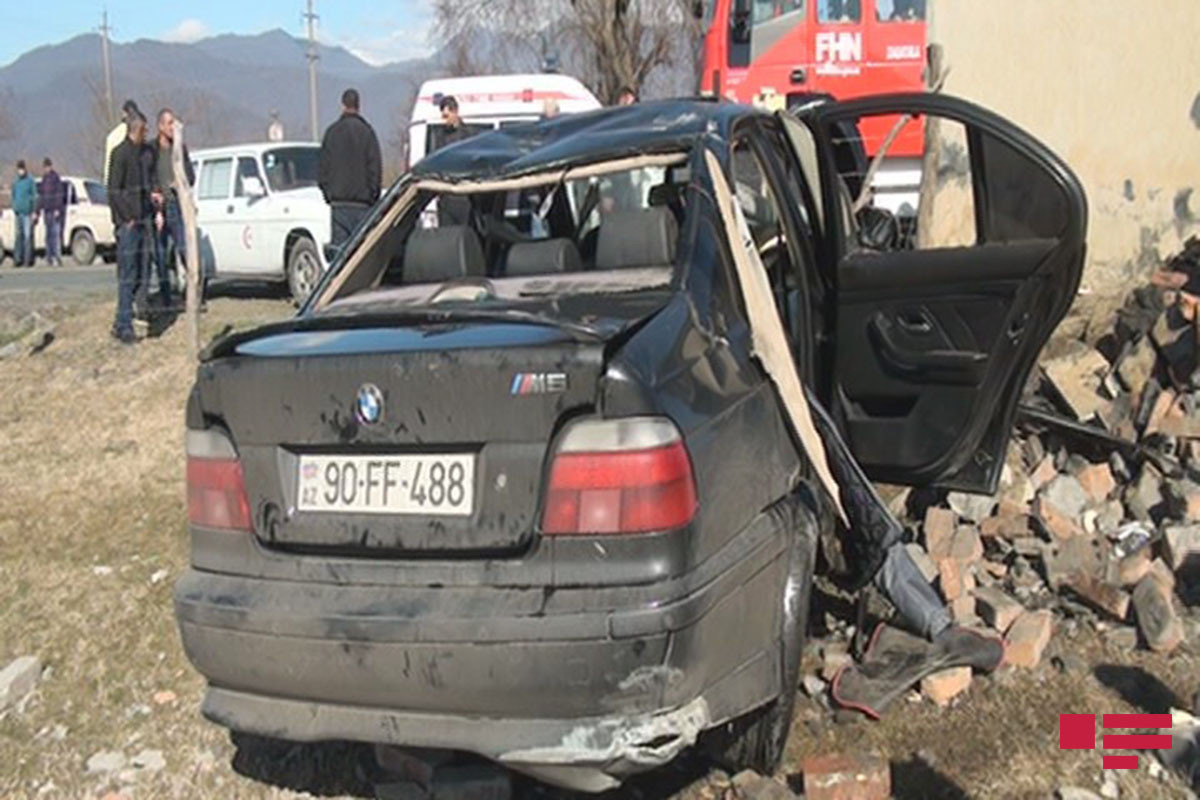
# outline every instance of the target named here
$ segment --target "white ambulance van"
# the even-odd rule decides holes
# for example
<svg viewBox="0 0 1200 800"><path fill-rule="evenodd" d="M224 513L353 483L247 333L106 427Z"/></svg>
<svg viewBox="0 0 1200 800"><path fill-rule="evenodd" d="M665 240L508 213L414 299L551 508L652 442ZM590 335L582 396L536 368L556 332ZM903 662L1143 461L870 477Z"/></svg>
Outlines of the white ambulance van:
<svg viewBox="0 0 1200 800"><path fill-rule="evenodd" d="M547 101L555 100L562 115L600 109L602 105L585 86L573 77L557 74L509 74L436 79L423 82L415 102L409 126L408 162L410 167L445 144L445 127L442 122L439 103L444 96L455 96L464 125L470 130L480 132L536 121L541 117Z"/></svg>

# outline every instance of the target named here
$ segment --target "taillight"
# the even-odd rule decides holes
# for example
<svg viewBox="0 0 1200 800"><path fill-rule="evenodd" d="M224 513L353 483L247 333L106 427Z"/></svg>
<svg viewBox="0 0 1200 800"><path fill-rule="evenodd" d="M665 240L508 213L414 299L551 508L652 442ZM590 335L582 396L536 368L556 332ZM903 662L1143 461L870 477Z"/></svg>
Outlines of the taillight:
<svg viewBox="0 0 1200 800"><path fill-rule="evenodd" d="M210 430L202 431L188 430L186 439L187 459L188 521L199 526L248 532L252 530L250 510L241 464L231 442L219 432Z"/></svg>
<svg viewBox="0 0 1200 800"><path fill-rule="evenodd" d="M692 521L696 506L696 494L690 459L677 428L668 420L656 417L633 417L613 420L586 420L574 424L561 438L550 468L542 524L544 534L628 534L667 530L680 527Z"/></svg>

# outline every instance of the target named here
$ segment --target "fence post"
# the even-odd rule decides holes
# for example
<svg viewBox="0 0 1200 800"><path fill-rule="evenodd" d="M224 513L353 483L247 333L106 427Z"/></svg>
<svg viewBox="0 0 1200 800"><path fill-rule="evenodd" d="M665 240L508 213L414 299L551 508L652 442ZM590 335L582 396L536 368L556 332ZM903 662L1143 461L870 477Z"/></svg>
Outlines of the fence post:
<svg viewBox="0 0 1200 800"><path fill-rule="evenodd" d="M199 343L198 319L200 304L201 281L200 277L203 266L200 261L198 234L196 223L196 210L191 186L188 181L183 159L184 125L176 118L173 134L172 160L178 199L186 233L186 310L189 364L198 361Z"/></svg>

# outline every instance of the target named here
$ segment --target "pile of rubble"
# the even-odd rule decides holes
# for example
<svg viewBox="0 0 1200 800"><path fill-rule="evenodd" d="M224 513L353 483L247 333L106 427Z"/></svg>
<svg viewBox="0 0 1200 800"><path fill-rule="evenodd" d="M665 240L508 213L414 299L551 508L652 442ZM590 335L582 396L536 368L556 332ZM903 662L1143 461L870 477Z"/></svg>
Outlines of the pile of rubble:
<svg viewBox="0 0 1200 800"><path fill-rule="evenodd" d="M1200 239L1192 239L1185 250L1129 296L1112 329L1092 344L1079 339L1058 343L1044 356L1041 371L1027 392L996 497L952 493L931 505L917 493L903 493L891 503L913 530L910 552L926 577L942 594L959 624L991 628L1005 637L1009 665L1036 667L1057 621L1068 619L1090 623L1123 648L1146 647L1165 654L1175 650L1187 636L1180 610L1197 602L1200 591ZM921 687L929 698L944 705L968 687L969 668L931 676Z"/></svg>

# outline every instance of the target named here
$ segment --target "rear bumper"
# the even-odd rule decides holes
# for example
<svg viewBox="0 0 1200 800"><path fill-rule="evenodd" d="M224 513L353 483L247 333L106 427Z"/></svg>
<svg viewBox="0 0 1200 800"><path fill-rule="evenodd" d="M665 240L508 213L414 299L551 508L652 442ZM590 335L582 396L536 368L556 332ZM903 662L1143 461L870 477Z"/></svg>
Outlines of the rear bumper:
<svg viewBox="0 0 1200 800"><path fill-rule="evenodd" d="M625 775L667 762L705 730L778 695L778 597L783 578L783 536L764 515L694 572L652 587L629 587L625 590L347 585L246 577L190 570L178 582L174 599L185 651L210 684L204 707L206 717L233 729L294 740L342 739L472 751L562 785L589 790L606 789Z"/></svg>

